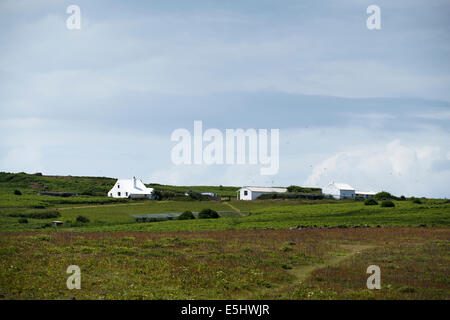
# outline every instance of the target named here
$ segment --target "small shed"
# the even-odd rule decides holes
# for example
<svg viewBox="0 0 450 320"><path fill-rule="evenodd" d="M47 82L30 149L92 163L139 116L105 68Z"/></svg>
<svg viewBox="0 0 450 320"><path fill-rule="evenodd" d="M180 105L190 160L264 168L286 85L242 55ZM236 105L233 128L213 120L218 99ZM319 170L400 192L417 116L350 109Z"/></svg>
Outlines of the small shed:
<svg viewBox="0 0 450 320"><path fill-rule="evenodd" d="M52 221L52 226L57 227L63 225L63 222L61 221Z"/></svg>
<svg viewBox="0 0 450 320"><path fill-rule="evenodd" d="M258 187L246 186L244 187L243 187L237 191L237 198L240 200L253 200L257 199L260 195L264 194L275 193L286 193L287 189L286 188L274 187Z"/></svg>

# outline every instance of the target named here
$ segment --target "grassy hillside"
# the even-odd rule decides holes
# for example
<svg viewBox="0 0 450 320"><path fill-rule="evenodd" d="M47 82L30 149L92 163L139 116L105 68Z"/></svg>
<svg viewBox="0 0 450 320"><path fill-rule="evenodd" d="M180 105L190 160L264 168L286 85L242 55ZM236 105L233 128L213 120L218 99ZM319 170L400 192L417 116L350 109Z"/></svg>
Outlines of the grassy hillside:
<svg viewBox="0 0 450 320"><path fill-rule="evenodd" d="M156 184L148 184L147 186L154 188L161 191L170 191L176 193L183 194L190 191L199 192L199 193L204 192L211 192L215 193L219 196L226 197L236 197L236 192L240 187L224 186L175 186Z"/></svg>
<svg viewBox="0 0 450 320"><path fill-rule="evenodd" d="M7 190L13 190L18 189L27 193L32 193L34 194L39 191L76 192L80 194L104 196L115 183L116 179L104 177L87 177L65 176L45 176L38 174L14 173L10 173L0 172L0 187L2 191Z"/></svg>
<svg viewBox="0 0 450 320"><path fill-rule="evenodd" d="M115 179L101 177L97 178L87 177L57 177L36 175L0 173L0 231L52 230L48 223L55 220L61 220L65 224L58 230L75 231L166 231L248 229L272 228L279 229L300 226L404 226L448 226L450 222L450 201L436 199L430 200L422 199L418 204L411 201L395 201L395 208L384 208L378 205L366 206L363 201L347 200L332 200L328 199L316 200L293 199L287 200L233 201L229 202L211 201L187 201L168 201L115 199L104 196L91 196L86 194L105 194L114 183ZM233 218L229 217L213 220L170 221L138 223L131 214L180 213L186 210L199 212L207 207L218 211L233 211L237 213ZM151 185L174 192L183 192L188 190L217 192L222 191L222 195L234 194L236 187L190 187ZM85 195L70 197L42 196L36 194L39 190L77 192ZM75 221L79 215L89 218L89 223L79 223ZM250 212L249 216L239 214L240 211ZM20 190L21 195L15 195L14 190Z"/></svg>
<svg viewBox="0 0 450 320"><path fill-rule="evenodd" d="M66 223L58 230L77 231L166 231L248 229L255 229L268 228L281 229L298 226L379 226L450 226L450 204L443 200L429 200L421 204L416 204L409 201L395 201L396 207L392 208L384 208L380 206L365 206L363 202L353 201L323 203L322 201L260 201L255 202L237 201L228 202L208 201L151 201L106 205L84 205L70 207L66 206L57 209L60 215L57 219ZM250 211L250 216L244 216L240 218L224 218L213 220L170 221L137 223L131 214L170 213L188 210L198 212L206 208L210 208L219 211ZM0 231L11 231L40 230L56 218L42 219L29 218L26 224L20 223L18 217L11 216L18 210L9 208L1 210L0 217ZM32 213L37 212L44 212L55 209L23 209L18 212ZM90 218L90 223L75 223L76 217L80 215Z"/></svg>
<svg viewBox="0 0 450 320"><path fill-rule="evenodd" d="M448 299L450 200L428 199L393 200L395 206L365 205L363 201L323 199L317 200L298 199L243 201L234 200L235 187L188 187L151 185L163 191L180 194L190 190L199 192L208 191L231 196L232 201L194 201L182 196L183 201L114 199L104 196L116 179L83 177L52 177L36 175L0 173L0 266L0 299L296 299ZM131 215L190 211L197 212L207 207L225 213L218 219L201 219L152 222L138 222ZM67 290L65 284L67 265L78 264L83 272L82 290ZM382 290L366 290L367 265L378 264L383 271ZM36 195L41 190L63 192L76 192L84 195L67 197ZM50 225L53 220L63 220L63 226L55 228ZM86 217L89 222L76 222L78 216Z"/></svg>

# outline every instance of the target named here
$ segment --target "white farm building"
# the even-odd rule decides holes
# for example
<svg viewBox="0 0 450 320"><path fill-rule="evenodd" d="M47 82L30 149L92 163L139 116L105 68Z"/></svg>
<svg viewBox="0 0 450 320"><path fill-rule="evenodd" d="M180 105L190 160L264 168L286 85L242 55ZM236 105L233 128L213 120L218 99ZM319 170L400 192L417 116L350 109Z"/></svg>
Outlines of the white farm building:
<svg viewBox="0 0 450 320"><path fill-rule="evenodd" d="M372 197L376 194L376 192L368 191L355 191L356 198L357 197L358 197L366 199Z"/></svg>
<svg viewBox="0 0 450 320"><path fill-rule="evenodd" d="M118 179L112 189L108 193L108 197L121 198L151 198L152 196L153 188L147 188L141 180L134 177L131 179Z"/></svg>
<svg viewBox="0 0 450 320"><path fill-rule="evenodd" d="M264 194L273 193L286 193L288 189L284 188L270 187L256 187L246 186L244 187L243 187L237 191L237 198L240 200L253 200L257 199L260 195Z"/></svg>
<svg viewBox="0 0 450 320"><path fill-rule="evenodd" d="M326 195L330 195L334 197L336 199L354 199L355 197L355 189L349 185L344 183L337 183L333 181L331 181L327 186L322 189L323 194Z"/></svg>

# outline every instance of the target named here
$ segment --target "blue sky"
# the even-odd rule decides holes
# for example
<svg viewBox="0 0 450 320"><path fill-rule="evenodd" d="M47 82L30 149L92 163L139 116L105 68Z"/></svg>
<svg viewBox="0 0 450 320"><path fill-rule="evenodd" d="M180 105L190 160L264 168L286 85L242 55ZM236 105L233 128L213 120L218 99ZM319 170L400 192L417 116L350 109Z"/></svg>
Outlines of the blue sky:
<svg viewBox="0 0 450 320"><path fill-rule="evenodd" d="M299 185L322 186L331 180L346 182L361 190L384 190L406 195L450 197L450 30L448 1L81 1L14 1L0 1L0 171L42 172L46 174L96 175L118 177L140 176L145 182L180 184L266 185ZM170 141L170 133L179 127L193 131L193 120L202 120L205 128L280 128L280 170L276 176L260 176L259 166L190 165L173 166L169 155L174 143ZM376 3L381 9L381 30L371 31L366 28L366 7ZM66 8L73 3L81 7L81 30L68 30Z"/></svg>

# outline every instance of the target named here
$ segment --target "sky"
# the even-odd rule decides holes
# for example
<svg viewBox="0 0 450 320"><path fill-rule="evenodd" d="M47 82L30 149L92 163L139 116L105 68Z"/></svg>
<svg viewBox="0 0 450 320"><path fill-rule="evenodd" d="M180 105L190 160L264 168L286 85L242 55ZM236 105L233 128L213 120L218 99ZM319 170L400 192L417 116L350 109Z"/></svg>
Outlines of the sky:
<svg viewBox="0 0 450 320"><path fill-rule="evenodd" d="M385 190L398 195L450 198L450 4L447 0L416 1L353 0L293 1L244 0L238 1L164 1L0 0L0 171L127 178L137 176L147 183L198 185L324 186L330 181L348 183L358 190L373 191ZM260 174L260 165L175 165L170 156L176 143L170 140L173 130L184 128L192 132L195 119L202 121L204 128L231 129L280 129L278 174L269 176ZM369 30L366 25L368 5L377 4L381 11L381 30ZM78 5L81 11L81 29L69 30L66 25L68 5Z"/></svg>

